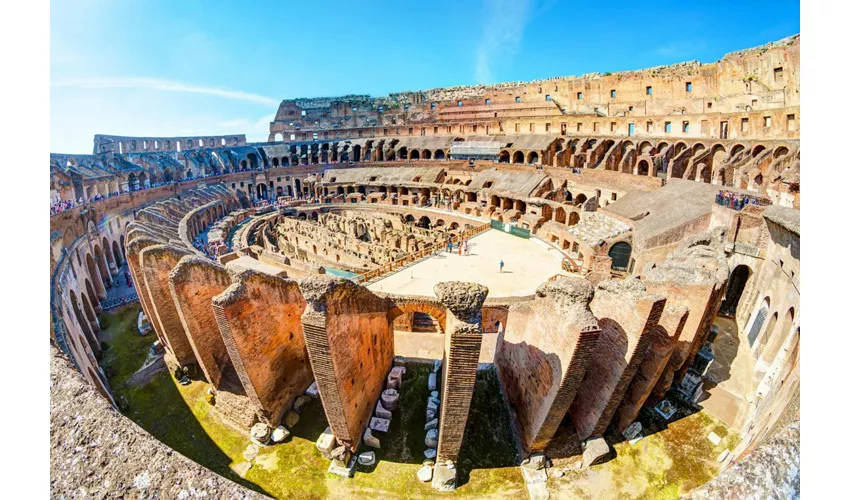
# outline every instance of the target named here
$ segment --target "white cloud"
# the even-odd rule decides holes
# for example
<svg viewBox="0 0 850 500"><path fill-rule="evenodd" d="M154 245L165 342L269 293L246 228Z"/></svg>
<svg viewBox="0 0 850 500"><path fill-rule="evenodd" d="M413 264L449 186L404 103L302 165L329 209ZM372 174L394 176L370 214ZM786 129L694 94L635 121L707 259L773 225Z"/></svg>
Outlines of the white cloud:
<svg viewBox="0 0 850 500"><path fill-rule="evenodd" d="M137 77L96 77L94 78L63 78L51 82L51 87L67 87L96 89L119 88L131 88L201 94L210 95L236 100L246 101L268 106L277 106L280 102L273 98L251 93L212 87L202 86L161 79Z"/></svg>
<svg viewBox="0 0 850 500"><path fill-rule="evenodd" d="M489 12L490 16L483 24L484 33L478 45L476 57L475 78L480 83L493 83L493 67L496 62L509 59L517 53L521 44L525 28L532 18L531 12L535 0L486 0L485 11Z"/></svg>

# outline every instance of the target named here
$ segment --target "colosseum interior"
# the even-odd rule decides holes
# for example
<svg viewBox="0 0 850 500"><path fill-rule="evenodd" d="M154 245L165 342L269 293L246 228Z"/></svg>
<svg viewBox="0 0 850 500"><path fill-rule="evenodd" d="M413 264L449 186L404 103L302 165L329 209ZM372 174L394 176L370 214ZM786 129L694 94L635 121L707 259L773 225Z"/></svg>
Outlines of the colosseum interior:
<svg viewBox="0 0 850 500"><path fill-rule="evenodd" d="M800 35L727 55L711 65L691 62L636 71L404 92L376 98L366 95L282 100L269 127L268 142L250 143L244 135L189 137L95 136L92 155L51 154L51 446L65 458L51 463L51 493L66 497L82 488L92 495L138 497L143 483L169 498L202 492L216 497L325 496L398 498L454 491L456 496L615 497L627 489L709 498L765 448L799 440L800 234Z"/></svg>

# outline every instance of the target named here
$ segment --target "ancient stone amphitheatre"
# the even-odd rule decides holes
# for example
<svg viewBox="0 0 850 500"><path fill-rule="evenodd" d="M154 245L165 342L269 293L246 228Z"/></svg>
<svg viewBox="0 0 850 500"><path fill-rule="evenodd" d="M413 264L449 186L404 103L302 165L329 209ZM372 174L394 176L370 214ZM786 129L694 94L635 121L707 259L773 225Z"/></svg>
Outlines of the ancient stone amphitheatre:
<svg viewBox="0 0 850 500"><path fill-rule="evenodd" d="M51 491L54 496L137 497L422 498L432 496L521 498L713 496L733 481L764 449L797 440L799 383L800 35L727 55L713 64L691 62L643 70L485 85L338 97L284 99L277 110L265 142L248 142L245 135L174 137L95 136L92 154L51 154Z"/></svg>

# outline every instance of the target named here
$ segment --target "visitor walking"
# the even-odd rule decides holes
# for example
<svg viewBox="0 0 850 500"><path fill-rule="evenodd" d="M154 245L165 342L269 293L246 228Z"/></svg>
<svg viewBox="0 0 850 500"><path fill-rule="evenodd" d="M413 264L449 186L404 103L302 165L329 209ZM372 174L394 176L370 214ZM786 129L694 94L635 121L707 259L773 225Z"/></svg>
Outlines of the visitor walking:
<svg viewBox="0 0 850 500"><path fill-rule="evenodd" d="M500 259L499 266L499 272L502 273L503 271L504 266L504 262L501 260Z"/></svg>

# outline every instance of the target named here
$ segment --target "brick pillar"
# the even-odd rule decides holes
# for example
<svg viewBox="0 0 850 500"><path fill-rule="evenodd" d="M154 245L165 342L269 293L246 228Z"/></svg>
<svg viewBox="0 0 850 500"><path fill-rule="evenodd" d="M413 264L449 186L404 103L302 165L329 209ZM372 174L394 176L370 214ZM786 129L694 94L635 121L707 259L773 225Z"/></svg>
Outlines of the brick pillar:
<svg viewBox="0 0 850 500"><path fill-rule="evenodd" d="M600 333L595 353L586 370L585 376L569 411L579 439L584 440L592 436L601 436L609 425L642 360L650 341L652 331L659 320L665 304L665 297L647 294L645 286L638 280L633 278L624 280L610 280L599 283L590 309L599 320Z"/></svg>
<svg viewBox="0 0 850 500"><path fill-rule="evenodd" d="M442 371L441 411L439 425L439 442L437 450L437 463L443 463L449 460L457 462L462 443L476 379L478 362L481 345L481 308L489 290L480 284L457 282L441 282L434 286L434 291L439 301L446 307L445 350Z"/></svg>
<svg viewBox="0 0 850 500"><path fill-rule="evenodd" d="M363 433L370 422L373 410L384 388L384 383L392 365L393 352L393 335L387 319L387 301L360 285L345 279L322 275L306 277L298 283L306 301L306 307L301 317L309 358L328 421L336 440L352 453L357 450Z"/></svg>
<svg viewBox="0 0 850 500"><path fill-rule="evenodd" d="M164 243L147 237L133 237L127 241L126 253L128 268L130 273L143 310L156 335L165 348L168 344L167 340L162 334L162 328L157 319L153 311L153 306L151 305L149 292L144 282L143 275L141 271L139 260L139 255L146 247ZM131 223L130 229L137 223Z"/></svg>
<svg viewBox="0 0 850 500"><path fill-rule="evenodd" d="M187 251L183 248L170 245L155 245L146 248L140 252L140 266L145 284L148 290L153 313L162 329L160 333L167 341L167 346L177 362L181 366L186 366L196 362L195 356L187 337L172 297L168 281L169 274L183 256L188 255Z"/></svg>
<svg viewBox="0 0 850 500"><path fill-rule="evenodd" d="M621 432L636 419L641 408L647 401L655 385L663 372L674 349L688 316L688 310L680 306L666 306L658 323L653 330L650 344L615 417L616 431Z"/></svg>
<svg viewBox="0 0 850 500"><path fill-rule="evenodd" d="M276 426L294 399L305 391L313 380L302 331L301 316L305 307L303 298L295 282L257 271L247 270L229 270L233 284L212 299L212 308L223 341L237 374L248 397L254 404L261 419L271 425Z"/></svg>
<svg viewBox="0 0 850 500"><path fill-rule="evenodd" d="M187 255L180 260L169 276L169 285L178 314L198 363L207 380L214 388L218 389L223 370L231 363L227 349L221 335L212 306L212 298L224 291L231 283L230 276L223 266L204 258L193 255Z"/></svg>
<svg viewBox="0 0 850 500"><path fill-rule="evenodd" d="M523 455L545 450L571 405L585 374L585 370L594 353L600 330L596 319L588 307L594 293L592 285L584 279L564 278L546 283L538 287L536 300L511 306L503 337L497 347L495 362L507 399L516 412Z"/></svg>

